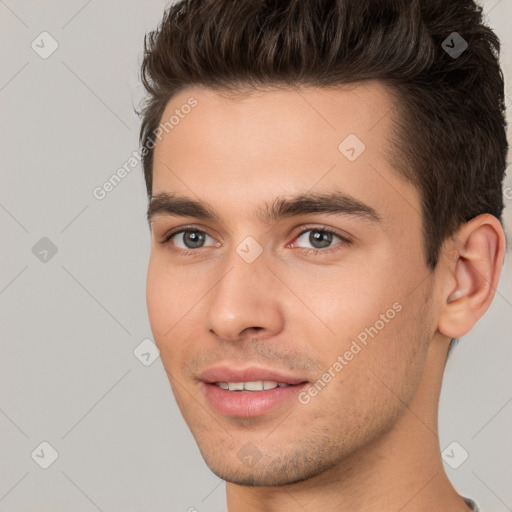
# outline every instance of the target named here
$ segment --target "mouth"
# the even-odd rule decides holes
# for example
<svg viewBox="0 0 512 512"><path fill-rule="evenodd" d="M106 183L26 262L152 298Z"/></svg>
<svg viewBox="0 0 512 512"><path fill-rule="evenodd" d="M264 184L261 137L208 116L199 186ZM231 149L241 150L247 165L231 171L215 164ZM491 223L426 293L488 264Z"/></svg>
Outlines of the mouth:
<svg viewBox="0 0 512 512"><path fill-rule="evenodd" d="M243 391L251 392L264 391L274 389L278 387L286 387L293 386L293 384L284 383L280 382L270 381L265 380L265 381L232 382L215 382L214 384L220 388L225 390L237 392L245 392Z"/></svg>
<svg viewBox="0 0 512 512"><path fill-rule="evenodd" d="M274 410L286 402L292 401L308 383L306 379L288 375L276 371L257 368L249 368L236 370L232 367L218 367L208 369L200 375L202 392L209 406L216 412L224 416L237 417L251 417L262 416Z"/></svg>

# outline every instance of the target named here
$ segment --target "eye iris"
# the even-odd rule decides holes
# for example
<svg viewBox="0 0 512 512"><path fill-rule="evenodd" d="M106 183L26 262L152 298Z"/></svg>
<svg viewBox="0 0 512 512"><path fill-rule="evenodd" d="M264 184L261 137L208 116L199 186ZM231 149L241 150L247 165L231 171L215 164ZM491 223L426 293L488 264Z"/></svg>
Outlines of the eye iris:
<svg viewBox="0 0 512 512"><path fill-rule="evenodd" d="M310 243L316 248L321 248L328 247L332 241L332 234L327 232L319 231L311 231L309 238ZM320 243L320 246L314 245Z"/></svg>
<svg viewBox="0 0 512 512"><path fill-rule="evenodd" d="M203 243L205 238L204 234L196 231L190 231L184 233L184 241L185 245L189 248L195 248L200 247L202 243Z"/></svg>

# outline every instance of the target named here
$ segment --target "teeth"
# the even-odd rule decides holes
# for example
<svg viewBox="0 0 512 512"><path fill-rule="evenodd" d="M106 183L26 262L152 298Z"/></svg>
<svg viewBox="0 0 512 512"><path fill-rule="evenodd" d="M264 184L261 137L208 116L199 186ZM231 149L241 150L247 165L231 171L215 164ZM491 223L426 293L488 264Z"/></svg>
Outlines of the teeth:
<svg viewBox="0 0 512 512"><path fill-rule="evenodd" d="M251 381L243 383L243 389L247 391L260 391L266 389L273 389L271 388L275 386L269 387L265 387L265 382L259 381Z"/></svg>
<svg viewBox="0 0 512 512"><path fill-rule="evenodd" d="M280 383L273 381L250 381L246 382L216 382L215 384L222 389L232 391L257 391L268 390L273 389L277 387L285 387L291 385L286 383Z"/></svg>

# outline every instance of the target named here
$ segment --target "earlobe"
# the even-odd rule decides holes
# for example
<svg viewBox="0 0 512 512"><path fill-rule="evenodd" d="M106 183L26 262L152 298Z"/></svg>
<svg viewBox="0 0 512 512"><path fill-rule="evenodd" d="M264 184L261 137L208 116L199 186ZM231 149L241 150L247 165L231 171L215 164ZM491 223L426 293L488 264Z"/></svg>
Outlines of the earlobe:
<svg viewBox="0 0 512 512"><path fill-rule="evenodd" d="M454 254L454 246L457 246L455 262L445 263L445 273L447 285L443 293L438 330L449 338L458 338L470 331L487 310L494 297L501 270L505 248L505 238L501 224L495 217L487 214L476 217L462 226L446 248L446 254Z"/></svg>

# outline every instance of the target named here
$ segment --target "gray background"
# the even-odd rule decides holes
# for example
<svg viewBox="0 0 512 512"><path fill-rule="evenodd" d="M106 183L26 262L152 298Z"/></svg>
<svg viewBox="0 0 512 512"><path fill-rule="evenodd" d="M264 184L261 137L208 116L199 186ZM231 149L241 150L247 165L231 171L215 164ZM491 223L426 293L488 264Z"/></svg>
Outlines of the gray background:
<svg viewBox="0 0 512 512"><path fill-rule="evenodd" d="M225 508L225 484L208 470L177 408L159 358L146 367L132 351L151 334L146 312L145 281L151 239L145 219L146 197L140 164L101 201L91 194L137 151L139 120L134 111L143 94L139 81L143 35L159 23L167 1L58 1L0 0L0 28L2 63L0 71L1 147L0 225L2 244L0 283L0 324L2 328L0 371L0 510L9 512L179 511L219 511ZM461 341L448 362L440 407L440 444L442 449L455 440L470 456L458 469L445 468L459 492L477 499L484 512L512 511L512 436L512 347L510 341L512 309L511 258L510 251L493 306L470 334ZM508 108L512 110L512 0L490 0L484 3L490 24L502 39ZM512 177L508 174L505 218L509 242L511 229ZM34 39L42 52L50 49L51 39L38 37L45 30L60 46L45 60L30 47ZM56 255L39 253L32 248L45 236L57 247ZM60 455L47 470L39 466L51 457L42 441L47 441Z"/></svg>

